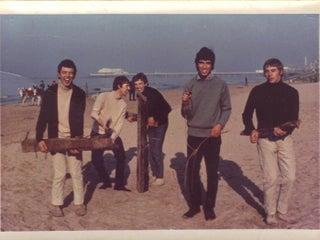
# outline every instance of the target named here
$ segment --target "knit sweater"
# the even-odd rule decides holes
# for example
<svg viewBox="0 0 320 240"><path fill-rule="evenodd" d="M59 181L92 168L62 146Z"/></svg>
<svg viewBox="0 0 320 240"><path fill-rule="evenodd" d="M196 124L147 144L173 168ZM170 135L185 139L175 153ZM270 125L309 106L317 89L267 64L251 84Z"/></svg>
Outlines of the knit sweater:
<svg viewBox="0 0 320 240"><path fill-rule="evenodd" d="M227 86L225 82L217 77L218 76L209 75L207 79L201 79L198 75L185 85L184 91L192 91L191 100L188 105L182 104L181 113L184 118L187 119L188 131L188 135L198 137L209 137L211 134L211 130L215 125L220 124L224 127L227 122L231 113L231 103L229 91Z"/></svg>

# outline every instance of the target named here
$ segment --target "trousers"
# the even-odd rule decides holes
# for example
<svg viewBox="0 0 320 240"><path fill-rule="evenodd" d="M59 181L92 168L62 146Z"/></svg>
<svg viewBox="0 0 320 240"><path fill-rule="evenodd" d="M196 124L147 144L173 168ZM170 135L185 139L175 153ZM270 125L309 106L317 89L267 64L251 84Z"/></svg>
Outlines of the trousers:
<svg viewBox="0 0 320 240"><path fill-rule="evenodd" d="M274 215L277 211L285 215L288 211L289 199L292 191L293 183L295 179L296 166L294 153L293 146L293 141L290 135L283 140L271 141L267 139L263 138L258 140L257 147L259 158L260 164L263 174L263 185L265 210L268 215Z"/></svg>

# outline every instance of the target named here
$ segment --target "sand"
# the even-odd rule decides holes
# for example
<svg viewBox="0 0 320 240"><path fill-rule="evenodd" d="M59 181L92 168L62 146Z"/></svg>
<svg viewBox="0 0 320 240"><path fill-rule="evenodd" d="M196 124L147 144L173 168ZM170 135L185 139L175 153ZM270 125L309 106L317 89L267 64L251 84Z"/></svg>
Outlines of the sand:
<svg viewBox="0 0 320 240"><path fill-rule="evenodd" d="M52 218L47 211L50 204L52 170L50 154L21 153L20 141L25 137L26 132L30 131L30 137L35 137L35 127L40 107L16 104L1 106L1 231L19 231L120 230L189 229L270 229L263 221L262 188L262 175L259 165L256 146L250 143L247 137L238 135L243 128L241 116L248 94L252 87L230 86L232 102L232 114L226 126L221 150L220 177L216 208L217 220L205 222L202 212L191 219L185 220L180 217L188 209L183 193L184 169L186 161L186 123L180 114L181 89L162 91L173 109L169 116L169 126L164 144L165 186L150 186L149 191L139 194L136 189L136 158L137 124L126 122L121 133L127 156L128 165L126 169L127 186L132 192L113 191L113 189L101 190L97 184L97 175L91 164L90 152L84 152L83 169L86 191L85 197L88 213L83 217L76 216L73 210L71 178L66 180L64 218ZM293 224L281 222L273 229L320 229L319 179L319 83L314 83L292 85L300 92L300 111L301 127L294 131L293 137L295 146L297 165L297 177L291 199L290 214L296 218L297 222ZM93 100L88 98L85 116L85 135L90 133L91 120L89 116L92 106ZM105 162L110 172L112 181L114 179L115 161L111 152L105 152ZM130 111L136 111L136 102L128 102ZM205 179L205 169L202 163L202 178ZM207 181L202 181L205 187Z"/></svg>

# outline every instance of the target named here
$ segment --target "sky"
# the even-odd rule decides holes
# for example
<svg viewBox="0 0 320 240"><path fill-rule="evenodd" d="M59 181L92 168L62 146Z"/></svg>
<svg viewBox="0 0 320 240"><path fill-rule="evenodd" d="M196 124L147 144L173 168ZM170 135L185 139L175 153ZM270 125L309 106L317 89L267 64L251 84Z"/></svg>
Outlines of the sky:
<svg viewBox="0 0 320 240"><path fill-rule="evenodd" d="M56 67L62 59L70 58L75 61L80 76L87 76L91 73L97 72L101 67L122 68L128 72L190 72L195 71L194 62L195 55L201 47L206 46L213 49L216 55L216 71L254 71L261 68L265 60L272 57L279 58L286 66L304 66L305 55L309 62L319 59L319 15L292 15L254 15L219 14L183 15L143 15L139 14L123 15L109 14L75 15L0 15L0 63L1 71L11 72L30 78L51 78L56 76Z"/></svg>

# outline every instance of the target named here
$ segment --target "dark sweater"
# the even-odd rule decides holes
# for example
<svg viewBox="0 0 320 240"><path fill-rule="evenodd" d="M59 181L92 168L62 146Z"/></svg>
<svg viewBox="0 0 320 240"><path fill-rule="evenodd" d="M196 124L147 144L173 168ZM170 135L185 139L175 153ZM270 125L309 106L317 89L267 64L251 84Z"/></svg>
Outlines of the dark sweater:
<svg viewBox="0 0 320 240"><path fill-rule="evenodd" d="M47 127L48 127L48 138L54 138L58 137L58 116L57 95L57 91L58 85L55 85L48 88L45 92L43 96L40 112L37 123L36 128L36 137L37 141L41 140ZM73 91L71 97L70 103L69 118L70 131L71 137L81 136L83 135L84 121L84 114L86 103L86 99L85 92L80 88L73 84Z"/></svg>
<svg viewBox="0 0 320 240"><path fill-rule="evenodd" d="M298 91L284 82L280 81L281 82L270 84L272 83L266 82L254 87L250 93L242 116L245 127L245 132L249 134L255 128L252 119L254 110L256 110L256 114L258 126L257 127L258 129L267 128L273 128L278 126L286 122L291 121L298 120L299 108L299 98ZM294 128L293 128L287 133L291 134Z"/></svg>
<svg viewBox="0 0 320 240"><path fill-rule="evenodd" d="M168 103L164 98L160 92L153 88L149 87L145 87L144 91L142 93L147 99L148 118L149 117L154 117L155 121L157 121L159 125L165 124L168 123L168 115L172 109L171 110L171 106Z"/></svg>

